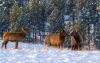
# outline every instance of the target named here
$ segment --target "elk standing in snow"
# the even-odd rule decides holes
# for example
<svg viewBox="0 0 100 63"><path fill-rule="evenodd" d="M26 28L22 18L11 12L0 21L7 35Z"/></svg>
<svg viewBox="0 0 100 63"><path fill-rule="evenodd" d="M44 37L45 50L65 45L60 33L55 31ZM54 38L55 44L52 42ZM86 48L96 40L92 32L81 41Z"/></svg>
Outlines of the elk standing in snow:
<svg viewBox="0 0 100 63"><path fill-rule="evenodd" d="M65 30L62 31L62 32L54 34L48 34L45 39L45 44L47 44L49 46L54 46L59 47L59 48L64 46L64 42L66 34Z"/></svg>
<svg viewBox="0 0 100 63"><path fill-rule="evenodd" d="M74 50L77 49L77 50L81 50L82 48L83 39L81 33L79 31L78 32L76 28L74 28L72 33L71 34L71 42L74 46ZM72 45L71 47L73 47ZM76 43L75 44L75 42L76 42Z"/></svg>
<svg viewBox="0 0 100 63"><path fill-rule="evenodd" d="M18 42L20 41L26 36L27 30L26 28L22 28L21 32L4 32L3 34L3 38L2 49L4 45L6 50L7 46L7 43L10 41L15 42L15 49L19 48L18 47Z"/></svg>

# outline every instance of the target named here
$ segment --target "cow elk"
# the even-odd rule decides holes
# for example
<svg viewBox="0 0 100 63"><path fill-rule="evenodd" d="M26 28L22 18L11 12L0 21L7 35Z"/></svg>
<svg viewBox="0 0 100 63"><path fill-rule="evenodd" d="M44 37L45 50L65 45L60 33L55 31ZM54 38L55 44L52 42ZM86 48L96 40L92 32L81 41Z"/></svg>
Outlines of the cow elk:
<svg viewBox="0 0 100 63"><path fill-rule="evenodd" d="M71 40L71 45L72 49L77 50L82 50L82 46L83 40L81 33L78 31L76 31L78 30L74 28L71 34L71 38L70 36Z"/></svg>
<svg viewBox="0 0 100 63"><path fill-rule="evenodd" d="M45 39L45 44L49 46L55 46L59 48L65 47L64 46L64 42L66 34L65 30L62 31L62 32L54 34L48 34Z"/></svg>
<svg viewBox="0 0 100 63"><path fill-rule="evenodd" d="M20 41L26 36L27 30L26 28L22 28L21 31L22 32L4 32L3 35L3 42L1 47L3 48L5 45L5 50L7 47L7 43L10 41L15 42L15 49L18 49L18 45L19 41Z"/></svg>

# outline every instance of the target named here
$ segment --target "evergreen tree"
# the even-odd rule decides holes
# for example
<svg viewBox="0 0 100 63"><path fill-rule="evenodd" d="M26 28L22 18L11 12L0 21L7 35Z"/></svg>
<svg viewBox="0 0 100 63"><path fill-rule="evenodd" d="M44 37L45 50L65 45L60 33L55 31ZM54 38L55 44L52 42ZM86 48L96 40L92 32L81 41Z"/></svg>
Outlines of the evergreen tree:
<svg viewBox="0 0 100 63"><path fill-rule="evenodd" d="M63 14L64 10L65 0L53 0L49 3L52 5L52 8L50 7L52 11L49 11L51 12L48 18L48 21L50 25L49 28L49 32L51 33L55 33L61 31L64 27L64 12ZM54 10L52 10L52 9L53 9ZM54 27L54 25L55 25L55 26Z"/></svg>
<svg viewBox="0 0 100 63"><path fill-rule="evenodd" d="M23 15L22 9L18 6L18 2L16 1L14 5L12 7L10 13L10 20L11 24L10 22L11 30L12 31L16 31L20 25L18 22L20 18L21 20L22 13Z"/></svg>

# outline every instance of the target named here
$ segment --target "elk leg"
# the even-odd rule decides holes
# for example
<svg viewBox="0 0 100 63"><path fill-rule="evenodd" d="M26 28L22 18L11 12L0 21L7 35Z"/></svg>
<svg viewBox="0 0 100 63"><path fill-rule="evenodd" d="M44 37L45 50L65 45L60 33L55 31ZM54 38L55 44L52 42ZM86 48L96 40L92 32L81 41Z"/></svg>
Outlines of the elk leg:
<svg viewBox="0 0 100 63"><path fill-rule="evenodd" d="M7 49L7 45L8 41L6 42L5 43L5 49Z"/></svg>
<svg viewBox="0 0 100 63"><path fill-rule="evenodd" d="M58 46L61 48L64 48L63 45Z"/></svg>
<svg viewBox="0 0 100 63"><path fill-rule="evenodd" d="M18 49L18 42L16 42L15 45L15 49Z"/></svg>
<svg viewBox="0 0 100 63"><path fill-rule="evenodd" d="M71 50L75 50L75 45L74 45L70 47L73 49Z"/></svg>
<svg viewBox="0 0 100 63"><path fill-rule="evenodd" d="M2 49L4 45L6 50L6 46L8 42L9 41L4 41L2 44L2 48L1 46Z"/></svg>
<svg viewBox="0 0 100 63"><path fill-rule="evenodd" d="M73 45L72 48L72 50L75 50L75 45Z"/></svg>
<svg viewBox="0 0 100 63"><path fill-rule="evenodd" d="M79 43L77 41L77 44L76 49L79 50Z"/></svg>
<svg viewBox="0 0 100 63"><path fill-rule="evenodd" d="M82 46L83 45L79 44L79 50L82 50Z"/></svg>
<svg viewBox="0 0 100 63"><path fill-rule="evenodd" d="M5 43L6 42L3 42L1 48L3 48L3 47Z"/></svg>
<svg viewBox="0 0 100 63"><path fill-rule="evenodd" d="M63 47L59 44L58 47L61 48Z"/></svg>
<svg viewBox="0 0 100 63"><path fill-rule="evenodd" d="M60 48L60 45L57 43L56 47L59 48Z"/></svg>
<svg viewBox="0 0 100 63"><path fill-rule="evenodd" d="M78 50L80 50L80 45L79 41L77 46Z"/></svg>
<svg viewBox="0 0 100 63"><path fill-rule="evenodd" d="M73 50L73 46L71 46L72 51Z"/></svg>

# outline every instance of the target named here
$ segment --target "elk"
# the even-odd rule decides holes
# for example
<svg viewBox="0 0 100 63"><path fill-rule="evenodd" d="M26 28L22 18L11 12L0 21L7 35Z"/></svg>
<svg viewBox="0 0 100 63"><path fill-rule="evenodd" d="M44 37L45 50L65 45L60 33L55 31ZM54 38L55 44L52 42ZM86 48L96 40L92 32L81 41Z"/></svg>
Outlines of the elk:
<svg viewBox="0 0 100 63"><path fill-rule="evenodd" d="M26 36L27 30L26 28L22 28L21 31L22 32L4 32L3 34L3 38L2 49L5 45L5 50L7 47L7 43L10 41L15 42L15 49L18 49L18 45L19 41L20 41Z"/></svg>
<svg viewBox="0 0 100 63"><path fill-rule="evenodd" d="M49 46L55 46L59 48L60 48L64 46L64 42L66 34L67 33L63 30L62 32L54 34L48 34L45 39L45 44L47 44Z"/></svg>
<svg viewBox="0 0 100 63"><path fill-rule="evenodd" d="M76 46L74 46L74 49L81 50L82 49L82 45L83 39L81 34L78 30L77 32L77 29L73 29L73 33L72 31L71 36L72 36L74 37L72 38L76 40L73 40L70 41ZM75 44L74 43L74 41L77 43ZM73 47L72 45L71 47ZM73 41L73 42L72 42L72 41Z"/></svg>

